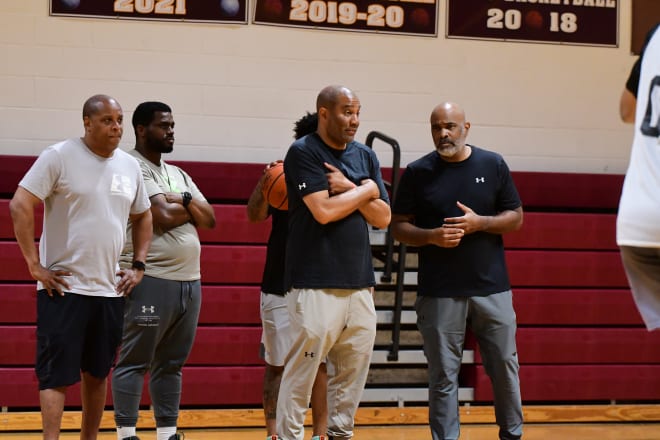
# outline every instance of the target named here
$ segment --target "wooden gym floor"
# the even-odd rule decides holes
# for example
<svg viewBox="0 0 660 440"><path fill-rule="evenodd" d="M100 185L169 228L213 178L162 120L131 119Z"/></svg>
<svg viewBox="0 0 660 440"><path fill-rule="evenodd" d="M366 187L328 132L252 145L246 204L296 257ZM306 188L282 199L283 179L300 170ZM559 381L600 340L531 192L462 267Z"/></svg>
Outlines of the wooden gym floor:
<svg viewBox="0 0 660 440"><path fill-rule="evenodd" d="M656 423L646 424L630 423L596 424L579 423L577 424L527 424L524 431L524 440L541 440L554 439L577 440L660 440L660 424ZM354 440L430 440L430 434L427 426L414 426L398 425L396 426L366 427L356 427ZM188 429L184 431L187 440L252 440L265 438L265 433L263 429ZM490 425L466 425L462 426L461 440L497 440L497 428ZM41 440L41 433L0 433L0 439L25 440ZM137 432L141 440L155 440L154 430ZM116 440L116 434L111 431L104 431L99 435L98 440ZM77 432L68 432L61 435L61 440L74 440L79 438ZM306 438L311 437L311 432L306 432Z"/></svg>
<svg viewBox="0 0 660 440"><path fill-rule="evenodd" d="M523 440L545 440L549 439L578 440L660 440L660 405L625 405L612 404L608 405L553 405L523 406L525 423ZM263 427L263 410L256 408L239 410L181 410L179 418L180 429L186 434L186 440L249 440L266 438ZM392 407L364 408L360 407L356 415L355 440L427 440L431 438L428 426L428 407ZM461 440L494 440L498 438L492 406L466 406L459 408L462 424ZM0 440L41 440L41 418L38 412L8 412L0 412ZM80 437L77 429L80 425L81 415L80 411L65 411L62 422L63 432L60 440L76 440ZM149 410L141 410L138 423L140 440L156 440L153 413ZM116 440L112 411L105 411L101 424L102 431L97 440ZM305 439L311 438L311 429L306 428ZM307 423L312 422L308 411Z"/></svg>

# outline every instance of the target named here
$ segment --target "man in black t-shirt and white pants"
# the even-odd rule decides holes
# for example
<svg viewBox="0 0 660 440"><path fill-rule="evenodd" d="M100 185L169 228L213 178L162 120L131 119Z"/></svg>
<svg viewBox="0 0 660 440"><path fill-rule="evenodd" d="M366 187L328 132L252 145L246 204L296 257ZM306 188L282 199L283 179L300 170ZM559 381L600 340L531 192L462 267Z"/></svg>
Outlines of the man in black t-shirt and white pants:
<svg viewBox="0 0 660 440"><path fill-rule="evenodd" d="M269 169L282 161L278 160L267 165L248 200L247 207L247 217L252 222L261 222L271 217L271 230L268 240L267 250L261 285L260 315L262 323L262 333L260 349L260 355L265 361L262 395L267 434L266 440L278 440L276 421L276 407L285 358L288 353L291 340L289 316L287 306L284 273L288 225L286 209L276 209L270 206L263 193L263 183ZM313 427L313 440L323 440L327 430L327 376L325 363L321 363L311 396ZM317 113L308 113L294 123L295 140L317 131L318 122Z"/></svg>
<svg viewBox="0 0 660 440"><path fill-rule="evenodd" d="M321 361L328 357L328 439L350 439L353 435L354 416L365 385L376 333L376 315L372 294L375 283L369 239L369 224L379 228L387 227L390 220L389 200L381 177L379 164L373 150L353 140L359 124L360 101L350 89L340 86L327 86L317 96L318 131L294 142L285 157L284 165L289 201L289 231L286 254L286 270L287 301L293 338L291 349L286 359L277 406L277 424L279 438L285 440L303 440L304 434L303 425L315 376ZM351 182L350 189L345 188L346 178Z"/></svg>
<svg viewBox="0 0 660 440"><path fill-rule="evenodd" d="M522 414L515 335L516 319L505 261L502 234L519 229L523 219L521 202L507 165L500 155L465 143L470 126L462 109L455 104L446 102L435 107L430 118L432 136L436 150L409 164L399 184L393 211L392 234L398 241L419 247L418 293L416 304L417 325L423 337L424 349L429 365L429 419L433 440L454 440L459 439L458 380L467 321L478 341L484 367L493 385L496 421L500 428L498 437L503 440L516 440L522 437Z"/></svg>

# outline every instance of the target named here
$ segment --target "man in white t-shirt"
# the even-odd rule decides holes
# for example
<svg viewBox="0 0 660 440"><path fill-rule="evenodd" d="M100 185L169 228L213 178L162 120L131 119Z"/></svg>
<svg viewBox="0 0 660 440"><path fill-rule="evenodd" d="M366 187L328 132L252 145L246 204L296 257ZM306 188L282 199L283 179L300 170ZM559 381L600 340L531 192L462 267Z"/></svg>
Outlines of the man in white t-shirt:
<svg viewBox="0 0 660 440"><path fill-rule="evenodd" d="M640 57L638 74L634 68L627 84L638 82L634 120L635 128L630 161L623 187L617 219L617 243L620 248L623 263L636 305L649 331L660 328L660 126L660 31L657 25L649 34L646 45Z"/></svg>
<svg viewBox="0 0 660 440"><path fill-rule="evenodd" d="M137 160L117 148L123 132L123 113L118 101L106 95L94 95L83 106L84 137L66 140L48 147L38 158L20 182L10 206L15 234L31 275L37 282L37 343L36 372L39 383L44 440L58 440L67 387L82 380L81 392L83 412L80 440L96 440L106 399L106 380L121 339L124 298L142 280L145 260L152 236L152 220L149 201ZM120 270L118 261L126 236L125 229L129 218L134 226L132 235L135 251L133 263L126 269ZM44 223L38 253L34 245L34 223L35 207L44 202Z"/></svg>

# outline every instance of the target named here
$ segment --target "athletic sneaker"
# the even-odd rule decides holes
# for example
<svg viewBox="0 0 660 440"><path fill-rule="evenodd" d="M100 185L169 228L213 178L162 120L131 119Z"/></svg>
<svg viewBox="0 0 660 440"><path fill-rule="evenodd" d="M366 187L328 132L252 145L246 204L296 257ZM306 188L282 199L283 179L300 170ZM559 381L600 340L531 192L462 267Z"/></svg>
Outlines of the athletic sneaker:
<svg viewBox="0 0 660 440"><path fill-rule="evenodd" d="M184 440L185 438L184 434L182 433L177 433L171 436L170 436L169 440Z"/></svg>
<svg viewBox="0 0 660 440"><path fill-rule="evenodd" d="M267 436L266 440L279 440L279 437L276 435L271 435Z"/></svg>
<svg viewBox="0 0 660 440"><path fill-rule="evenodd" d="M322 435L318 436L314 436L310 439L313 440L329 440L328 437L324 436L325 435Z"/></svg>
<svg viewBox="0 0 660 440"><path fill-rule="evenodd" d="M129 437L123 438L123 440L141 440L136 436L133 436Z"/></svg>

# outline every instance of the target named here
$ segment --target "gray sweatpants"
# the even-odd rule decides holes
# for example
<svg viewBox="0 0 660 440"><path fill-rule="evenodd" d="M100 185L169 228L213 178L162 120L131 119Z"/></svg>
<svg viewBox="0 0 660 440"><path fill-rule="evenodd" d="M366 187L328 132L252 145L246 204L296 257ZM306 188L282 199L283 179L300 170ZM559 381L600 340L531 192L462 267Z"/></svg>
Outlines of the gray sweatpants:
<svg viewBox="0 0 660 440"><path fill-rule="evenodd" d="M142 393L145 373L149 373L149 389L157 427L176 427L181 393L182 374L181 370L191 350L195 336L201 303L201 281L173 281L145 276L140 284L135 287L126 301L124 312L124 326L122 343L118 360L112 376L112 388L116 426L132 427L137 425L139 405Z"/></svg>
<svg viewBox="0 0 660 440"><path fill-rule="evenodd" d="M515 338L516 328L516 318L512 302L511 290L483 297L465 297L443 298L420 296L416 300L417 325L423 337L424 349L429 365L429 420L433 440L457 440L460 433L458 399L458 375L460 370L466 327L468 321L477 340L485 369L490 378L493 387L496 421L499 426L499 438L503 440L521 439L523 422L519 378L518 374L519 368Z"/></svg>

